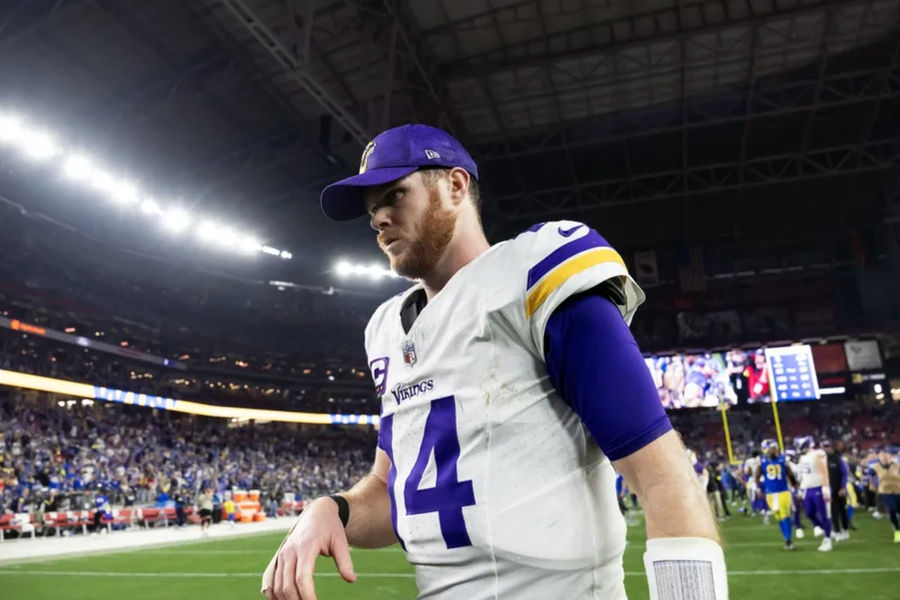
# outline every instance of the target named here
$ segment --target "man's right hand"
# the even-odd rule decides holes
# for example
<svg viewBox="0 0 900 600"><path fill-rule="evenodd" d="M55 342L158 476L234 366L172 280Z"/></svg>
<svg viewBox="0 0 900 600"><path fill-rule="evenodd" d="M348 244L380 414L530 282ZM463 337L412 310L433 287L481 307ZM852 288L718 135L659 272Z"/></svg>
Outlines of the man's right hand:
<svg viewBox="0 0 900 600"><path fill-rule="evenodd" d="M268 600L316 600L313 577L316 559L320 555L333 557L341 577L351 583L356 580L346 535L338 513L338 507L335 501L329 498L318 498L307 507L270 562L263 576L261 590Z"/></svg>

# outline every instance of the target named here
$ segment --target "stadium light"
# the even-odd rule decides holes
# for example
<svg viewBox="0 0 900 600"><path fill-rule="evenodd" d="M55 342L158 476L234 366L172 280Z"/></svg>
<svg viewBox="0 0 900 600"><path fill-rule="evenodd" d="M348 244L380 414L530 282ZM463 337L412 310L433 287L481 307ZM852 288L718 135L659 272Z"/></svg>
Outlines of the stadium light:
<svg viewBox="0 0 900 600"><path fill-rule="evenodd" d="M89 172L90 184L95 190L105 193L111 193L117 184L113 176L105 170L98 168L91 168Z"/></svg>
<svg viewBox="0 0 900 600"><path fill-rule="evenodd" d="M197 235L200 240L206 242L212 242L216 239L218 227L214 222L208 221L204 221L199 226L197 230Z"/></svg>
<svg viewBox="0 0 900 600"><path fill-rule="evenodd" d="M846 392L846 387L842 386L837 386L835 387L824 387L819 389L820 395L833 395L842 394Z"/></svg>
<svg viewBox="0 0 900 600"><path fill-rule="evenodd" d="M360 277L366 277L372 280L379 280L385 278L397 278L401 277L391 270L383 267L376 263L365 265L352 263L346 260L340 260L335 264L334 271L339 277L357 276Z"/></svg>
<svg viewBox="0 0 900 600"><path fill-rule="evenodd" d="M46 160L60 154L62 150L51 136L44 132L40 131L26 131L20 138L19 145L27 157L36 160Z"/></svg>
<svg viewBox="0 0 900 600"><path fill-rule="evenodd" d="M162 222L163 227L171 233L178 234L184 231L191 223L191 218L182 208L173 208L164 214L164 218Z"/></svg>
<svg viewBox="0 0 900 600"><path fill-rule="evenodd" d="M124 206L134 206L141 209L135 213L156 219L161 227L172 234L180 234L194 222L208 223L213 226L199 229L197 239L208 245L243 255L262 253L290 261L294 255L286 250L263 245L255 235L242 234L239 228L188 214L185 210L149 197L132 181L96 165L92 159L80 152L60 144L52 133L34 127L18 115L0 110L0 144L17 149L27 158L34 161L46 161L58 157L61 175L70 181L80 183L99 193L108 200Z"/></svg>
<svg viewBox="0 0 900 600"><path fill-rule="evenodd" d="M213 242L222 247L229 249L233 249L238 242L238 233L231 228L226 226L220 227Z"/></svg>
<svg viewBox="0 0 900 600"><path fill-rule="evenodd" d="M261 252L262 246L256 237L252 235L245 235L241 237L239 245L240 250L248 254L252 253Z"/></svg>
<svg viewBox="0 0 900 600"><path fill-rule="evenodd" d="M341 260L336 264L335 271L339 277L344 277L350 275L354 271L352 266L348 261Z"/></svg>
<svg viewBox="0 0 900 600"><path fill-rule="evenodd" d="M22 126L20 121L18 118L11 115L4 114L0 116L0 142L10 144L19 139L22 133Z"/></svg>
<svg viewBox="0 0 900 600"><path fill-rule="evenodd" d="M148 215L154 216L158 216L164 214L161 208L154 200L149 198L146 198L141 201L140 206L141 211Z"/></svg>
<svg viewBox="0 0 900 600"><path fill-rule="evenodd" d="M64 165L64 174L68 177L75 180L83 180L88 178L92 173L92 165L90 159L83 155L73 154L66 158Z"/></svg>
<svg viewBox="0 0 900 600"><path fill-rule="evenodd" d="M130 204L135 204L139 202L139 198L137 188L129 180L117 180L114 184L109 197L116 202Z"/></svg>
<svg viewBox="0 0 900 600"><path fill-rule="evenodd" d="M24 153L27 158L40 161L46 160L61 153L61 148L50 134L44 131L31 128L16 116L9 114L2 114L0 118L0 142L14 146Z"/></svg>

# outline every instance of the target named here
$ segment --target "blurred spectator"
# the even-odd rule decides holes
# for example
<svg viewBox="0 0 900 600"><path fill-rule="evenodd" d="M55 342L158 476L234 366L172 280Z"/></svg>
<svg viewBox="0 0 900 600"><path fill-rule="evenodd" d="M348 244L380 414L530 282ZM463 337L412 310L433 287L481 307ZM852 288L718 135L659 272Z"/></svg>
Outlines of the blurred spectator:
<svg viewBox="0 0 900 600"><path fill-rule="evenodd" d="M371 428L355 427L342 428L304 427L279 423L235 426L221 419L203 418L114 404L62 408L50 403L26 400L17 392L5 402L0 395L0 482L2 506L12 512L31 512L31 497L36 493L59 498L58 510L78 510L95 507L94 496L107 499L102 505L142 504L157 501L167 505L179 492L189 497L206 487L221 493L235 488L268 490L279 502L286 494L313 497L350 487L368 471L375 451L375 433Z"/></svg>

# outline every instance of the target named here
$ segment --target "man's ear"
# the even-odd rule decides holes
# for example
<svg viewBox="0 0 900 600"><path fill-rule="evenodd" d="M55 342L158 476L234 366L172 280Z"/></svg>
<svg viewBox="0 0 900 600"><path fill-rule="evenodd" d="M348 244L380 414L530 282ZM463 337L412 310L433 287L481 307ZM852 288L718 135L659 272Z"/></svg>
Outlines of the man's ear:
<svg viewBox="0 0 900 600"><path fill-rule="evenodd" d="M458 206L468 198L468 193L471 176L466 170L459 167L455 167L450 170L449 175L451 198L454 206Z"/></svg>

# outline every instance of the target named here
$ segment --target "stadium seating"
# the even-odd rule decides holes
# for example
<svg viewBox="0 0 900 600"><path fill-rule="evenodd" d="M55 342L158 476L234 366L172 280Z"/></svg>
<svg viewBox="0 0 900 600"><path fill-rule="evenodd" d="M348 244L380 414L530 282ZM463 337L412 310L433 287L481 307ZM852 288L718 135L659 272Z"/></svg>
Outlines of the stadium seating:
<svg viewBox="0 0 900 600"><path fill-rule="evenodd" d="M37 402L22 392L5 393L0 389L0 505L3 509L18 508L23 500L34 515L52 487L58 492L50 500L55 510L47 510L40 521L34 521L35 531L6 514L0 522L0 536L81 535L93 530L96 496L101 495L111 504L111 516L102 518L101 525L111 530L139 527L168 527L178 522L172 499L174 486L187 496L185 515L187 524L200 523L195 504L200 489L213 488L219 493L219 504L234 489L239 511L246 511L246 521L262 520L261 515L297 514L303 507L302 497L313 497L352 486L370 468L376 433L367 427L299 429L291 425L276 423L235 427L224 420L155 413L143 408L116 404L59 406L46 402Z"/></svg>

